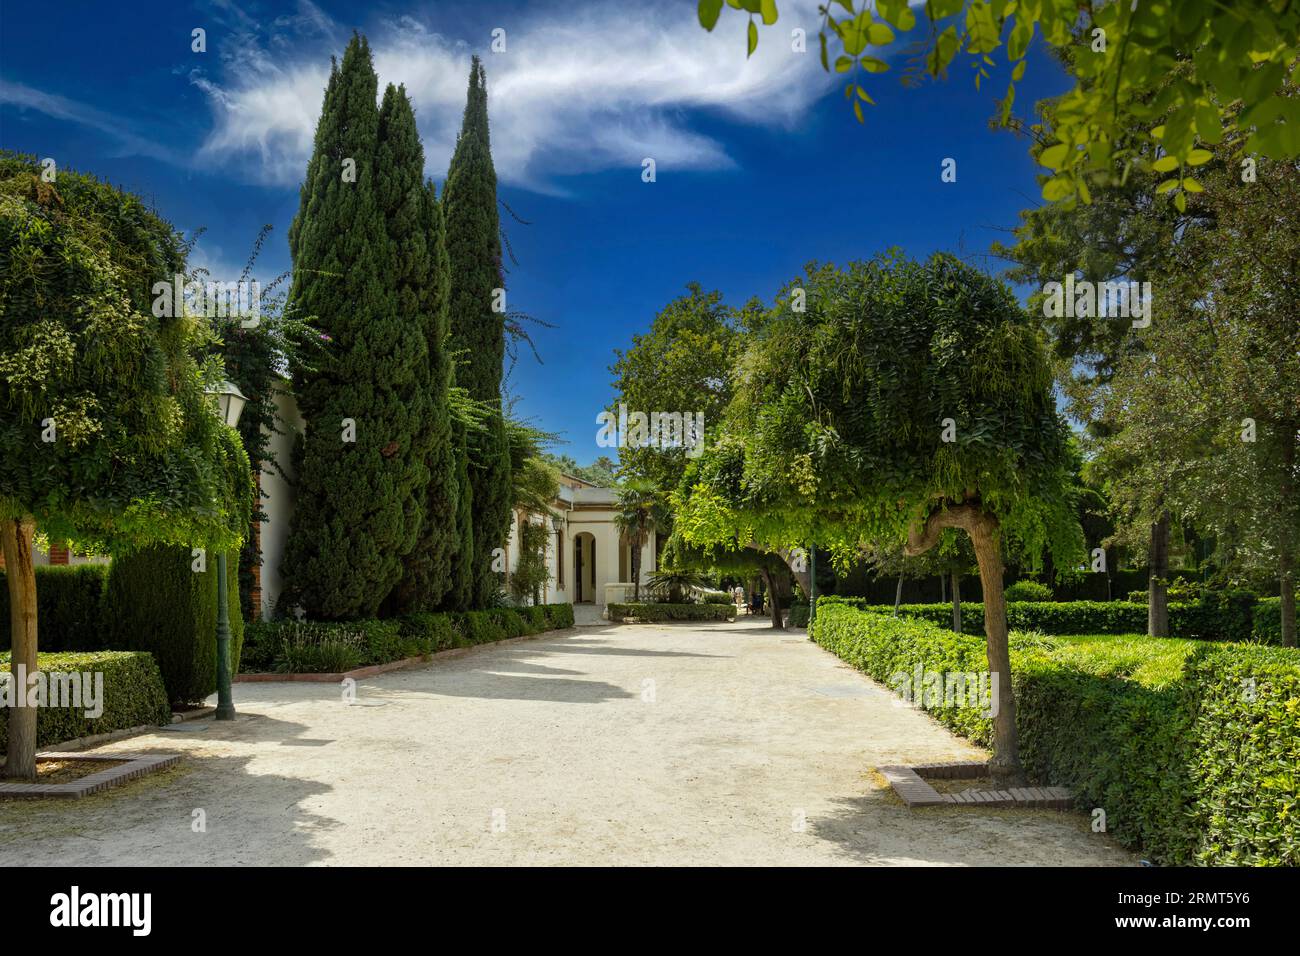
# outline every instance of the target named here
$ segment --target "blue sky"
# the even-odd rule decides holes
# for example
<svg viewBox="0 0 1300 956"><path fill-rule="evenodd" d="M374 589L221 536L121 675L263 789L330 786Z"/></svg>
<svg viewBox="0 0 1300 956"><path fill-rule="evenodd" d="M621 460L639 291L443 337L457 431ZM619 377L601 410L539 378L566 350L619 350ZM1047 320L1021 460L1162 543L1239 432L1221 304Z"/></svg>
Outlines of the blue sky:
<svg viewBox="0 0 1300 956"><path fill-rule="evenodd" d="M727 11L712 35L697 26L694 2L437 3L217 0L171 2L17 4L10 0L0 16L0 144L96 174L150 199L165 218L187 233L206 227L194 257L218 278L235 279L262 223L276 227L257 272L263 280L289 267L287 241L331 55L340 54L353 28L370 37L381 82L405 82L414 101L428 158L426 173L441 185L459 121L471 53L484 55L500 195L529 225L506 222L518 264L507 278L509 305L555 325L534 330L542 366L524 348L508 382L520 412L571 442L557 449L587 463L597 456L595 415L610 402L612 356L691 280L721 291L731 304L772 295L809 260L845 262L897 244L916 258L947 249L994 270L1002 266L981 256L1039 195L1025 141L986 123L1007 82L1001 70L980 93L962 67L945 81L904 89L897 78L903 63L867 84L877 102L860 127L816 58L816 2L783 0L779 25L763 30L758 54L745 61L742 17ZM1037 39L1017 99L1022 115L1036 99L1063 91L1067 80ZM791 52L790 29L807 28L809 53ZM656 158L657 182L641 182L644 157ZM941 163L956 158L957 182L941 182ZM492 30L504 29L506 52L491 53ZM206 30L206 53L191 51L195 28Z"/></svg>

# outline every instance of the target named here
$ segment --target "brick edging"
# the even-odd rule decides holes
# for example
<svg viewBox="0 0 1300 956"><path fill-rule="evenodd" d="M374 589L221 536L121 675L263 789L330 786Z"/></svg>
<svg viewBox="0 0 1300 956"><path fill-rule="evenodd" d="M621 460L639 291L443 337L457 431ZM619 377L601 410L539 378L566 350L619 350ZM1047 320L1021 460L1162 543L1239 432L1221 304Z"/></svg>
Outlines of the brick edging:
<svg viewBox="0 0 1300 956"><path fill-rule="evenodd" d="M122 765L89 774L69 783L52 784L0 781L0 799L76 799L120 785L138 777L174 765L180 761L180 755L123 752L95 754L65 751L46 751L36 753L36 761L71 760L82 762L114 762Z"/></svg>
<svg viewBox="0 0 1300 956"><path fill-rule="evenodd" d="M1073 809L1073 796L1066 787L1033 787L969 791L953 793L938 793L922 776L940 779L969 779L984 775L988 767L985 763L960 762L943 764L923 764L914 766L890 765L877 768L908 808L945 805L978 805L999 808L1036 808L1066 810Z"/></svg>

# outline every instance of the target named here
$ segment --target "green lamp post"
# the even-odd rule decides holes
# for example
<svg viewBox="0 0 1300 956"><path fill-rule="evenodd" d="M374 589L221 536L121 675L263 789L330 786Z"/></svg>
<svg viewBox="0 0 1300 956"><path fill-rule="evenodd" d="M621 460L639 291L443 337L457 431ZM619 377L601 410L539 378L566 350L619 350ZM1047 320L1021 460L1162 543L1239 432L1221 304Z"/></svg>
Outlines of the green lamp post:
<svg viewBox="0 0 1300 956"><path fill-rule="evenodd" d="M219 720L234 720L236 715L232 693L231 656L230 652L231 634L229 620L227 578L227 552L222 548L217 556L217 614L216 631L217 653L217 690L218 700L215 718ZM216 399L218 413L224 423L232 428L236 426L247 399L233 383L226 381L207 392Z"/></svg>

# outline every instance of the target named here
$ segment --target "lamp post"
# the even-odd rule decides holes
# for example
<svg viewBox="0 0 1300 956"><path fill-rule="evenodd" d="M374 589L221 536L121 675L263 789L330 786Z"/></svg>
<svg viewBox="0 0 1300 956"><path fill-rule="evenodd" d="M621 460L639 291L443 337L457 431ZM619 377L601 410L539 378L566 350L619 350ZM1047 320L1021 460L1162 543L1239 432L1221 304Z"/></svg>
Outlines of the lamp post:
<svg viewBox="0 0 1300 956"><path fill-rule="evenodd" d="M809 640L813 639L812 633L817 599L816 582L816 547L815 545L810 548L810 565L809 612Z"/></svg>
<svg viewBox="0 0 1300 956"><path fill-rule="evenodd" d="M215 718L219 720L235 720L231 683L231 659L230 650L231 634L229 622L227 580L227 556L224 548L219 551L217 559L217 612L216 631L217 653L217 692L218 700ZM232 428L236 426L247 399L232 382L225 381L207 392L216 398L218 413L224 423Z"/></svg>

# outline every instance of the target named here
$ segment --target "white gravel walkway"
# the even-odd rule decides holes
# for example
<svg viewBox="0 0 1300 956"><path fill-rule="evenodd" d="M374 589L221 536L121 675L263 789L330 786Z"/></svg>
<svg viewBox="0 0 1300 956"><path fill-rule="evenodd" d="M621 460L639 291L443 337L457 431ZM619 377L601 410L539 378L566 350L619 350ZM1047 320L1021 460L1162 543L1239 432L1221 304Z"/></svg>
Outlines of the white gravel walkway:
<svg viewBox="0 0 1300 956"><path fill-rule="evenodd" d="M1085 816L1047 811L944 808L908 811L871 769L877 765L968 758L981 753L805 639L802 631L775 632L761 619L716 625L603 625L547 634L531 641L479 648L463 656L361 682L356 704L345 704L335 684L237 684L238 721L182 724L98 749L177 752L186 756L178 768L69 804L0 802L0 864L303 865L440 864L1133 865L1136 859L1089 829Z"/></svg>

